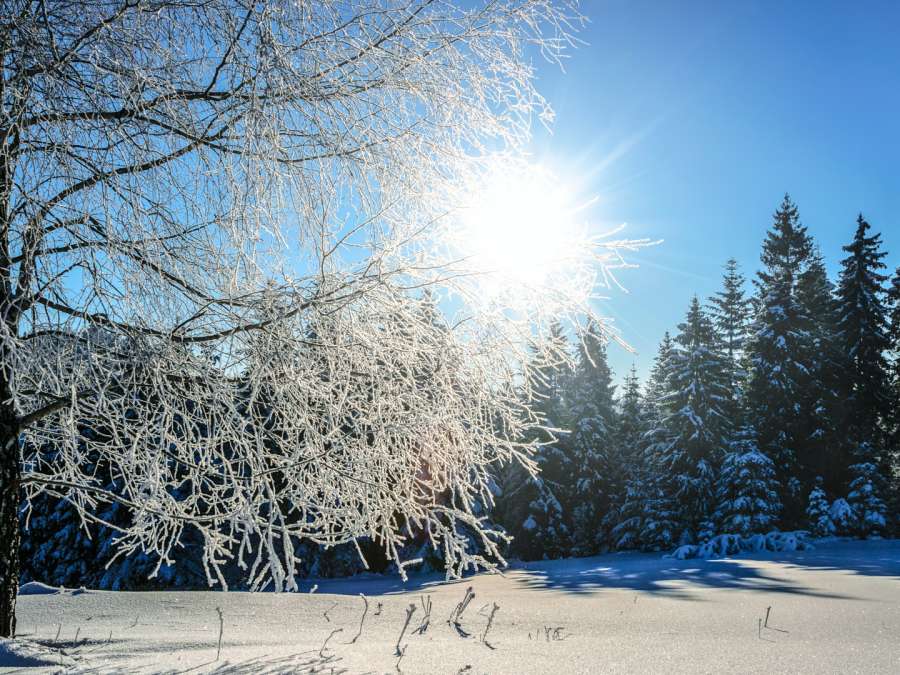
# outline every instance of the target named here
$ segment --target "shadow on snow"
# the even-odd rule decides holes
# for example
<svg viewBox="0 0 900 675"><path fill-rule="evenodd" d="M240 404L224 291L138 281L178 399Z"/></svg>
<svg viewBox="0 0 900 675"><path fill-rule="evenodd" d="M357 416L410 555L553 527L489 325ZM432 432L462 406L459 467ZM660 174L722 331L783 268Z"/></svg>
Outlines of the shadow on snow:
<svg viewBox="0 0 900 675"><path fill-rule="evenodd" d="M878 540L874 541L836 541L820 543L812 551L748 553L728 558L679 560L666 558L659 554L627 553L611 554L588 558L515 563L507 574L518 583L537 590L559 590L574 593L587 593L607 589L631 590L690 600L696 598L692 590L711 589L759 590L847 600L846 596L804 586L784 577L793 569L840 572L855 575L896 577L900 582L900 540ZM778 563L777 568L766 563Z"/></svg>

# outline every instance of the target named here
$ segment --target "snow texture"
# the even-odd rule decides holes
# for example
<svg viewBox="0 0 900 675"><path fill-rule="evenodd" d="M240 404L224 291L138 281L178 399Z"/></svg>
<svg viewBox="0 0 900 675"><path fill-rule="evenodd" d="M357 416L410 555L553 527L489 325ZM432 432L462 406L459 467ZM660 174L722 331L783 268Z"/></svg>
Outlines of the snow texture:
<svg viewBox="0 0 900 675"><path fill-rule="evenodd" d="M84 594L31 595L19 597L20 636L14 654L40 643L63 651L74 663L65 673L252 673L317 672L376 673L397 672L396 645L410 604L417 606L401 645L407 647L398 667L403 674L614 673L731 672L735 673L828 672L896 673L900 652L895 631L900 622L900 541L834 541L806 551L746 553L739 558L679 561L651 554L630 553L516 564L506 575L482 574L446 584L440 575L417 575L404 584L397 576L366 575L352 580L319 580L317 593L124 592L94 591ZM446 621L471 586L475 596L458 621L467 638ZM216 659L220 625L216 608L222 608L224 624L221 655ZM493 602L500 605L486 640L482 640ZM429 626L419 633L429 600L433 604ZM364 606L363 593L369 608L357 641ZM58 664L30 672L59 672ZM771 606L767 628L758 628Z"/></svg>

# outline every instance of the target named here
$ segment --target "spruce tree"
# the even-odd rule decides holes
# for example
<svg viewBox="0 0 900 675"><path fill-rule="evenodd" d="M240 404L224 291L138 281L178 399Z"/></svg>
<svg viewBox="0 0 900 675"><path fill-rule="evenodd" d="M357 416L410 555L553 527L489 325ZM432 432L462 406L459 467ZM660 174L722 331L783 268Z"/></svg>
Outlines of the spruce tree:
<svg viewBox="0 0 900 675"><path fill-rule="evenodd" d="M589 555L598 551L606 537L602 525L613 504L614 495L620 490L623 479L622 464L615 438L616 413L614 399L615 387L606 352L607 338L596 324L591 323L579 346L575 373L572 381L571 406L572 434L566 438L571 455L570 473L564 479L562 495L564 506L571 519L573 551L576 555Z"/></svg>
<svg viewBox="0 0 900 675"><path fill-rule="evenodd" d="M610 534L610 545L616 549L636 548L639 544L645 485L647 474L643 438L643 414L640 385L635 366L633 364L630 371L626 377L622 395L619 404L620 408L616 436L616 446L619 452L624 479L620 489L614 496L614 502L607 518L606 526Z"/></svg>
<svg viewBox="0 0 900 675"><path fill-rule="evenodd" d="M745 292L746 279L741 273L736 259L730 258L725 265L722 287L710 300L711 313L724 357L729 384L730 402L728 408L729 416L734 417L738 412L742 381L745 376L743 365L744 353L751 317L751 301Z"/></svg>
<svg viewBox="0 0 900 675"><path fill-rule="evenodd" d="M504 475L500 488L505 495L503 508L496 513L497 519L514 537L512 552L525 559L542 559L562 557L571 549L570 517L564 510L560 497L575 471L571 457L568 434L544 430L536 439L542 443L534 458L539 474L533 477L519 467ZM533 349L533 356L526 375L532 382L530 390L533 399L533 409L547 429L564 429L570 422L565 395L571 376L566 355L569 345L561 324L554 321L541 349Z"/></svg>
<svg viewBox="0 0 900 675"><path fill-rule="evenodd" d="M836 533L836 528L830 516L830 508L824 488L822 478L818 476L815 486L812 490L809 495L806 511L808 529L814 537L827 537L832 536Z"/></svg>
<svg viewBox="0 0 900 675"><path fill-rule="evenodd" d="M805 227L801 225L797 208L787 195L774 216L774 223L766 236L761 254L762 270L757 273L754 323L751 330L753 336L748 345L750 372L748 387L748 401L753 410L754 426L758 430L760 449L775 462L782 488L781 500L785 509L784 518L790 526L803 520L803 492L800 483L794 479L798 472L798 457L804 456L806 443L804 410L800 406L807 372L808 320L797 298L797 285L812 253L812 243Z"/></svg>
<svg viewBox="0 0 900 675"><path fill-rule="evenodd" d="M662 421L669 415L671 402L669 377L672 369L675 344L667 331L660 344L648 382L643 404L643 475L632 482L628 499L622 510L631 513L640 509L640 517L630 517L629 530L638 532L634 539L643 550L668 550L676 545L678 533L676 506L668 489L664 463L664 451L672 440ZM624 529L621 538L627 540Z"/></svg>
<svg viewBox="0 0 900 675"><path fill-rule="evenodd" d="M659 449L659 461L666 478L664 485L675 505L681 530L680 543L693 543L699 540L703 531L711 535L709 524L715 508L715 493L717 472L727 448L731 424L723 408L729 399L727 366L718 346L718 339L712 322L695 295L685 320L680 325L668 378L669 393L667 400L670 413L662 422L667 444Z"/></svg>
<svg viewBox="0 0 900 675"><path fill-rule="evenodd" d="M883 493L883 479L875 464L868 462L862 462L849 467L852 477L848 490L847 501L853 511L855 519L855 533L862 538L873 536L879 536L885 531L887 524L887 509L882 497Z"/></svg>
<svg viewBox="0 0 900 675"><path fill-rule="evenodd" d="M768 532L773 529L779 517L780 505L774 464L758 447L755 430L750 427L743 427L735 434L721 467L716 492L717 507L715 519L720 534L739 534L743 536Z"/></svg>
<svg viewBox="0 0 900 675"><path fill-rule="evenodd" d="M823 257L818 247L814 245L805 268L800 274L797 286L797 301L805 318L799 341L802 350L797 360L805 368L798 376L799 387L796 400L798 414L798 438L796 474L791 477L806 495L819 475L824 477L826 489L836 493L845 485L848 450L845 435L840 432L839 415L840 398L838 394L842 377L842 356L836 330L837 316L833 285L828 276Z"/></svg>
<svg viewBox="0 0 900 675"><path fill-rule="evenodd" d="M880 271L886 269L882 259L887 255L881 248L880 233L869 235L870 226L860 213L853 241L842 249L849 254L842 262L837 295L838 309L838 337L844 361L840 380L842 400L845 410L842 427L844 432L853 444L854 460L872 463L885 471L886 431L893 401L887 355L890 348L889 319L884 287L887 277Z"/></svg>
<svg viewBox="0 0 900 675"><path fill-rule="evenodd" d="M892 406L888 426L888 456L891 468L887 473L889 512L892 516L889 526L893 534L900 535L900 267L898 267L892 277L888 292L888 305L890 314L889 331L890 350L892 355L891 370Z"/></svg>

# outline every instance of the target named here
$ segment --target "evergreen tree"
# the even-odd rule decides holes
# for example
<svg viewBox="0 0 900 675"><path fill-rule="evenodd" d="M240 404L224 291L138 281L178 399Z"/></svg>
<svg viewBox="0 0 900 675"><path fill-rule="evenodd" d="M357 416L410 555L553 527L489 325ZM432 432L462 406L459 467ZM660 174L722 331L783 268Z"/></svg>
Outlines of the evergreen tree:
<svg viewBox="0 0 900 675"><path fill-rule="evenodd" d="M888 427L888 455L891 469L887 472L889 512L892 516L889 526L893 534L900 535L900 266L893 275L888 292L888 305L890 314L889 329L890 350L892 354L891 367L892 406Z"/></svg>
<svg viewBox="0 0 900 675"><path fill-rule="evenodd" d="M671 444L671 436L664 423L671 409L670 373L672 369L675 344L667 331L659 347L647 386L644 402L644 440L643 459L644 475L632 483L629 498L622 510L629 514L640 508L640 516L630 518L630 529L638 531L636 540L644 550L670 550L677 542L678 530L676 506L668 486L665 462L665 451Z"/></svg>
<svg viewBox="0 0 900 675"><path fill-rule="evenodd" d="M830 515L830 508L823 485L822 477L818 477L815 486L809 495L806 511L807 519L807 526L809 530L814 537L826 537L835 535L836 529Z"/></svg>
<svg viewBox="0 0 900 675"><path fill-rule="evenodd" d="M640 386L635 366L633 364L626 378L621 400L616 437L616 446L619 452L624 479L621 488L614 496L614 502L607 518L606 526L610 534L610 545L618 549L634 548L638 547L644 496L644 487L647 477L643 438L643 415Z"/></svg>
<svg viewBox="0 0 900 675"><path fill-rule="evenodd" d="M540 474L533 476L517 465L501 473L499 486L502 496L503 506L495 511L496 518L513 536L512 553L524 559L557 558L567 553L571 546L570 516L565 512L560 498L575 472L570 450L568 434L560 432L556 434L545 430L536 439L542 444L533 458ZM531 363L527 366L526 377L530 378L534 410L545 426L551 429L563 429L570 421L564 396L572 375L567 365L568 342L561 324L554 321L542 349L534 348Z"/></svg>
<svg viewBox="0 0 900 675"><path fill-rule="evenodd" d="M845 485L848 450L845 435L839 433L838 414L842 358L836 331L837 315L833 283L829 280L822 253L814 246L805 269L800 274L797 289L797 301L805 318L804 328L800 335L801 353L797 360L805 368L798 376L799 387L795 408L798 412L798 439L796 473L792 477L805 495L812 487L818 476L824 476L826 489L836 492Z"/></svg>
<svg viewBox="0 0 900 675"><path fill-rule="evenodd" d="M715 509L715 484L718 468L727 449L730 424L723 409L729 399L727 367L718 347L718 340L712 323L695 295L685 321L680 325L668 378L669 393L667 403L671 412L662 422L667 442L660 450L659 458L666 480L664 485L675 505L679 523L682 530L681 543L692 543L698 540L702 531L712 534L708 523Z"/></svg>
<svg viewBox="0 0 900 675"><path fill-rule="evenodd" d="M755 430L744 426L735 436L723 461L716 490L717 507L715 518L720 533L747 535L767 532L774 528L779 515L780 505L774 465L770 458L761 452L757 444Z"/></svg>
<svg viewBox="0 0 900 675"><path fill-rule="evenodd" d="M842 248L849 254L843 261L837 293L838 307L838 337L844 362L840 380L842 399L845 411L843 431L852 441L858 462L871 462L877 464L882 461L885 448L884 431L891 415L892 396L887 353L890 348L889 319L884 286L887 276L880 272L886 268L882 260L887 255L881 248L881 234L868 234L870 226L860 213L857 222L857 227L852 243ZM873 453L865 456L858 454L864 450Z"/></svg>
<svg viewBox="0 0 900 675"><path fill-rule="evenodd" d="M747 296L745 290L746 279L740 272L737 260L732 258L726 262L722 289L710 299L711 313L724 357L729 386L730 400L728 408L729 417L733 417L738 413L741 387L745 374L743 366L745 345L747 341L751 315L751 301Z"/></svg>
<svg viewBox="0 0 900 675"><path fill-rule="evenodd" d="M812 243L805 227L801 225L797 208L787 195L775 214L773 224L764 241L761 259L764 269L758 272L756 281L755 314L751 339L748 344L750 373L748 388L748 401L753 410L754 426L758 430L760 449L775 462L782 488L781 500L785 509L785 519L790 526L802 521L801 485L793 478L798 472L798 458L805 455L804 411L798 402L804 397L803 387L808 369L806 361L808 319L797 299L797 285L812 253Z"/></svg>
<svg viewBox="0 0 900 675"><path fill-rule="evenodd" d="M622 468L615 437L616 413L614 399L615 386L608 363L606 347L607 338L596 324L591 323L579 346L571 396L574 431L567 440L571 451L572 468L567 487L563 492L565 508L571 516L574 552L578 555L588 555L599 551L605 536L601 525L612 504L613 496L621 488Z"/></svg>
<svg viewBox="0 0 900 675"><path fill-rule="evenodd" d="M861 537L878 536L884 532L887 524L886 513L886 506L882 498L883 488L883 480L878 469L874 464L867 462L861 462L850 467L852 478L849 487L847 501L854 513L856 534Z"/></svg>

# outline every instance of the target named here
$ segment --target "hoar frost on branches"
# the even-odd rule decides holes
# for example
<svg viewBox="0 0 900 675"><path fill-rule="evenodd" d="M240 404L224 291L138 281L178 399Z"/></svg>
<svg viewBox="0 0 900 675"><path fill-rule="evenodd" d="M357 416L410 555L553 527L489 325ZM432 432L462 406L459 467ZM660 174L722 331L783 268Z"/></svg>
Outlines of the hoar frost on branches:
<svg viewBox="0 0 900 675"><path fill-rule="evenodd" d="M489 562L464 548L463 526L480 534L489 557L498 538L472 510L476 500L490 501L487 468L498 461L529 461L529 430L538 422L525 405L516 372L524 336L546 329L546 314L577 315L605 263L620 264L617 245L586 245L570 263L580 284L534 289L514 314L478 303L478 276L463 275L444 239L469 188L489 171L498 153L513 166L535 118L548 119L551 110L535 90L524 50L532 46L556 60L570 43L578 9L565 0L502 0L466 7L440 0L208 1L129 0L101 3L7 1L0 17L0 571L0 636L12 636L18 567L17 512L41 490L69 500L90 520L101 502L119 502L134 512L119 541L125 552L140 546L167 560L187 528L200 533L211 581L224 561L237 555L257 586L292 589L297 539L333 544L371 537L394 557L412 532L426 532L442 549L451 571ZM427 321L415 299L425 286L461 298L458 322Z"/></svg>

